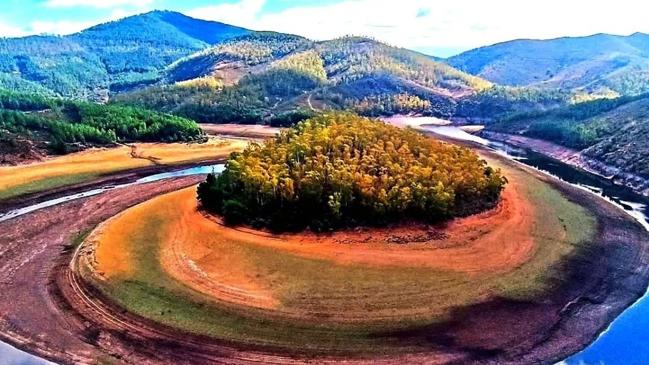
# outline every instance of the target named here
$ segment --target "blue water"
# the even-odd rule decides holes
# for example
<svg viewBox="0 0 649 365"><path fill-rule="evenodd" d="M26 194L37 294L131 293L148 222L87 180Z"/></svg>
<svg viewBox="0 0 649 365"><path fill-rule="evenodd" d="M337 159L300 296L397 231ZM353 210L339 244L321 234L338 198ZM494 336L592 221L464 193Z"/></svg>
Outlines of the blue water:
<svg viewBox="0 0 649 365"><path fill-rule="evenodd" d="M148 183L178 177L223 172L224 166L222 163L217 165L201 166L164 173L156 174L141 178L131 183L103 187L46 201L30 206L10 211L4 214L0 214L0 222L12 219L17 217L34 211L66 202L100 194L113 189L127 187L132 185ZM20 350L0 341L0 365L53 365L55 364Z"/></svg>
<svg viewBox="0 0 649 365"><path fill-rule="evenodd" d="M492 148L504 155L555 176L565 181L589 191L606 199L624 209L640 223L649 230L648 209L649 199L634 192L630 189L616 185L604 178L577 169L534 152L489 141L466 133L455 127L427 127L429 131L452 138L476 142ZM557 364L559 365L649 365L649 292L616 319L598 339L582 351Z"/></svg>
<svg viewBox="0 0 649 365"><path fill-rule="evenodd" d="M649 298L646 294L642 299L628 309L612 323L608 330L603 333L598 339L583 351L572 356L559 364L574 365L649 365Z"/></svg>
<svg viewBox="0 0 649 365"><path fill-rule="evenodd" d="M0 341L0 364L5 365L54 365L54 363L47 361L13 347L7 344Z"/></svg>

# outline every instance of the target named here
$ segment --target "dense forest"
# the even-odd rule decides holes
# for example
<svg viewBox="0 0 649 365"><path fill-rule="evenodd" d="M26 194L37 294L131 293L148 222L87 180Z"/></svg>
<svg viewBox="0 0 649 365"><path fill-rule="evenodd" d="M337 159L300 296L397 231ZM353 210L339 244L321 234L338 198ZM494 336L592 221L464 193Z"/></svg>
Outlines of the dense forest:
<svg viewBox="0 0 649 365"><path fill-rule="evenodd" d="M493 87L465 97L461 98L454 113L454 117L472 119L482 121L496 119L501 119L525 113L534 112L541 112L570 104L575 95L574 93L550 89L552 90L530 87L513 87L495 86Z"/></svg>
<svg viewBox="0 0 649 365"><path fill-rule="evenodd" d="M310 229L320 231L359 225L380 225L407 220L431 223L457 216L469 215L494 206L506 182L499 170L494 170L469 149L433 140L413 131L399 129L380 122L348 113L335 113L321 115L305 120L263 144L251 144L242 152L231 155L223 173L217 176L211 174L198 188L198 198L203 208L223 216L227 224L248 224L280 231Z"/></svg>
<svg viewBox="0 0 649 365"><path fill-rule="evenodd" d="M63 153L94 145L101 145L132 141L163 141L167 142L196 140L202 138L202 131L195 122L179 117L134 107L112 106L53 98L31 94L20 94L7 91L0 91L0 131L5 139L12 137L45 142L50 152Z"/></svg>
<svg viewBox="0 0 649 365"><path fill-rule="evenodd" d="M534 109L524 112L512 114L498 119L488 126L494 130L515 132L519 131L531 137L549 140L562 145L578 149L582 149L592 146L603 138L615 132L615 128L620 127L597 117L637 100L647 99L647 95L621 97L613 99L600 99L567 105L549 110Z"/></svg>
<svg viewBox="0 0 649 365"><path fill-rule="evenodd" d="M256 32L228 40L207 50L201 51L179 60L170 65L167 71L167 80L172 82L189 80L214 74L218 64L235 64L239 66L249 67L274 61L295 51L309 46L312 42L305 38L287 34L272 32Z"/></svg>
<svg viewBox="0 0 649 365"><path fill-rule="evenodd" d="M118 96L113 99L112 103L118 105L133 105L162 111L206 123L230 123L251 124L267 122L282 114L285 110L272 107L279 105L283 100L293 98L303 94L303 90L312 90L321 85L320 79L299 71L281 68L275 68L260 74L253 74L243 77L237 85L229 86L224 86L216 80L208 78L201 78L199 82L193 81L167 86L159 86ZM295 108L285 108L289 111Z"/></svg>

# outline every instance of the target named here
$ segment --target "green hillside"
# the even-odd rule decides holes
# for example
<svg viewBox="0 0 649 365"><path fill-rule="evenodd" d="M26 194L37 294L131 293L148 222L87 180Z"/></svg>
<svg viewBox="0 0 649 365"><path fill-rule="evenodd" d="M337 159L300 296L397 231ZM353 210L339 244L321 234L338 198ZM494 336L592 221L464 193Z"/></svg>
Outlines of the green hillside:
<svg viewBox="0 0 649 365"><path fill-rule="evenodd" d="M519 87L495 86L467 96L460 99L454 115L457 118L464 118L481 122L501 119L510 116L528 112L541 112L568 105L574 102L579 95L572 92L568 92L555 89L546 89L535 87Z"/></svg>
<svg viewBox="0 0 649 365"><path fill-rule="evenodd" d="M347 37L328 41L316 42L297 36L270 32L260 32L233 39L175 62L167 69L166 86L159 86L116 97L115 102L134 104L178 114L205 122L242 122L257 123L294 110L351 109L366 115L388 115L396 113L414 113L449 117L454 113L457 99L492 87L491 83L464 73L416 52L389 46L371 39L358 37Z"/></svg>
<svg viewBox="0 0 649 365"><path fill-rule="evenodd" d="M649 177L649 161L646 157L649 153L649 95L598 100L582 103L545 112L524 113L497 121L488 126L490 129L510 133L516 133L553 142L582 151L586 155L626 171Z"/></svg>
<svg viewBox="0 0 649 365"><path fill-rule="evenodd" d="M448 59L449 64L459 69L501 85L518 86L537 86L547 88L558 88L570 90L582 90L588 92L607 95L635 95L649 91L649 34L637 33L630 36L618 36L606 34L598 34L586 37L562 38L547 40L516 40L471 50Z"/></svg>
<svg viewBox="0 0 649 365"><path fill-rule="evenodd" d="M21 94L0 90L0 144L3 154L7 154L39 151L53 153L66 153L94 146L113 145L118 142L151 141L173 142L178 141L193 141L203 138L202 131L195 122L187 119L140 108L98 104L79 101L72 101L29 94Z"/></svg>
<svg viewBox="0 0 649 365"><path fill-rule="evenodd" d="M70 36L39 36L0 39L0 87L18 91L46 93L68 97L98 100L105 100L110 93L126 90L136 85L151 83L158 80L160 70L180 58L229 38L249 33L248 30L220 23L194 19L178 13L163 11L155 11L96 26Z"/></svg>

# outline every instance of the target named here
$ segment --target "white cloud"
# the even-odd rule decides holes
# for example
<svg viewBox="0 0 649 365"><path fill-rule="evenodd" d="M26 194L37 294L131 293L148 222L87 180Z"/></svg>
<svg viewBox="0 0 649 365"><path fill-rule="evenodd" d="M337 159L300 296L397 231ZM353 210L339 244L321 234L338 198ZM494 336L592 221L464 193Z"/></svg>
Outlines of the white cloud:
<svg viewBox="0 0 649 365"><path fill-rule="evenodd" d="M68 21L64 20L62 21L36 21L31 23L30 28L30 34L48 34L65 35L75 33L87 28L95 24L95 22L73 21Z"/></svg>
<svg viewBox="0 0 649 365"><path fill-rule="evenodd" d="M2 23L0 23L0 37L18 37L27 35L28 33L26 32L22 29L21 28L6 24Z"/></svg>
<svg viewBox="0 0 649 365"><path fill-rule="evenodd" d="M515 0L451 0L345 0L331 4L292 7L276 12L267 12L264 7L269 0L237 0L229 3L200 7L187 12L189 16L219 21L258 30L270 30L298 34L317 40L328 39L350 34L371 36L391 44L424 51L438 55L447 55L441 50L464 50L517 38L550 38L564 36L580 36L603 32L618 34L628 34L638 31L649 32L649 25L644 14L649 13L649 3L632 0L616 0L614 6L607 0L547 0L534 2ZM47 0L46 7L65 7L82 6L106 9L108 16L90 21L82 21L71 19L56 21L39 20L22 27L0 22L0 36L19 36L38 33L69 34L98 23L112 20L148 10L155 4L155 0Z"/></svg>
<svg viewBox="0 0 649 365"><path fill-rule="evenodd" d="M295 7L273 13L262 13L263 0L241 0L237 3L212 6L193 10L189 14L195 17L215 20L259 30L273 30L303 35L315 39L327 39L349 34L368 35L395 45L422 50L467 49L517 38L550 38L564 36L581 36L601 32L620 34L628 34L638 31L649 31L649 23L644 19L649 10L649 4L635 0L616 0L614 7L609 0L546 0L539 2L512 0L460 0L450 1L428 0L345 0L335 4Z"/></svg>
<svg viewBox="0 0 649 365"><path fill-rule="evenodd" d="M83 6L97 8L112 8L122 6L140 7L144 7L152 4L153 0L48 0L45 4L45 6L50 7L70 7Z"/></svg>
<svg viewBox="0 0 649 365"><path fill-rule="evenodd" d="M142 12L140 10L130 11L126 11L122 9L113 9L108 16L90 21L74 21L70 20L52 21L35 21L31 23L27 30L23 31L22 35L29 34L45 34L66 35L76 33L95 25L119 19ZM4 34L2 29L0 26L0 34Z"/></svg>
<svg viewBox="0 0 649 365"><path fill-rule="evenodd" d="M88 20L65 19L55 20L35 20L31 22L25 22L21 27L0 21L0 37L16 37L39 34L67 35L75 33L93 26L152 10L151 6L155 0L108 0L104 1L96 0L47 0L46 6L54 7L81 6L81 5L99 8L104 8L101 12L104 16Z"/></svg>
<svg viewBox="0 0 649 365"><path fill-rule="evenodd" d="M206 6L194 9L185 13L192 17L224 22L235 25L241 25L245 24L251 27L255 22L256 24L258 16L262 9L265 3L265 0L242 0L235 3L227 3L218 5Z"/></svg>

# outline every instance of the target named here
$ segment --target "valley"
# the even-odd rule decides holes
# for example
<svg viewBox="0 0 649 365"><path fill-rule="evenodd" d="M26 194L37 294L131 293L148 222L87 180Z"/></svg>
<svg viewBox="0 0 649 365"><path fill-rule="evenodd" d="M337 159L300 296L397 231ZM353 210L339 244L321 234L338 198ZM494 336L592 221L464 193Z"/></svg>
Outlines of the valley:
<svg viewBox="0 0 649 365"><path fill-rule="evenodd" d="M518 135L512 135L495 132L483 132L482 135L490 140L502 142L517 147L530 149L539 153L567 164L579 169L584 170L603 177L609 180L614 184L624 186L632 189L639 194L648 195L647 187L649 183L646 177L627 172L615 166L606 164L579 151L548 142Z"/></svg>
<svg viewBox="0 0 649 365"><path fill-rule="evenodd" d="M642 33L511 40L435 57L422 47L379 36L409 29L423 42L438 42L434 28L420 28L433 9L418 9L407 27L378 19L368 36L338 32L290 32L308 12L272 28L275 2L216 4L187 12L152 10L156 0L143 4L83 4L54 0L33 7L41 19L63 13L111 13L112 20L58 35L34 32L45 25L35 22L12 39L0 19L0 349L0 363L19 364L449 364L641 364L649 360L645 347L649 255L649 35ZM244 27L218 21L236 13ZM244 18L251 5L259 5L258 16ZM456 28L448 43L469 35ZM314 30L330 21L324 17L308 26ZM405 2L394 19L412 10Z"/></svg>

